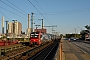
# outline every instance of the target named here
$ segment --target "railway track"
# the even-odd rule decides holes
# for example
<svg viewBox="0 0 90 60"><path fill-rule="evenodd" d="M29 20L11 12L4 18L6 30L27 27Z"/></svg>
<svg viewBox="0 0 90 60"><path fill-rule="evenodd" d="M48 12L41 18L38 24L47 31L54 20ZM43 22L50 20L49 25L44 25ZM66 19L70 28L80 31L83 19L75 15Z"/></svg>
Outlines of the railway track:
<svg viewBox="0 0 90 60"><path fill-rule="evenodd" d="M55 41L54 43L49 46L45 48L41 51L37 53L37 54L32 57L26 60L53 60L56 52L59 45L59 42L58 44L59 41Z"/></svg>
<svg viewBox="0 0 90 60"><path fill-rule="evenodd" d="M0 60L8 60L17 59L21 57L23 53L31 49L29 46L25 47L24 45L24 47L10 51L5 53L5 56L0 57Z"/></svg>
<svg viewBox="0 0 90 60"><path fill-rule="evenodd" d="M54 43L52 42L47 42L46 44L42 45L31 50L26 53L24 53L24 55L19 59L23 60L21 59L26 60L27 60L35 55L39 52L41 51L48 46Z"/></svg>
<svg viewBox="0 0 90 60"><path fill-rule="evenodd" d="M0 56L0 60L26 60L33 56L48 46L54 43L52 42L47 42L47 43L40 46L31 47L27 46L25 46L21 48L10 51L5 53L5 56L1 57Z"/></svg>

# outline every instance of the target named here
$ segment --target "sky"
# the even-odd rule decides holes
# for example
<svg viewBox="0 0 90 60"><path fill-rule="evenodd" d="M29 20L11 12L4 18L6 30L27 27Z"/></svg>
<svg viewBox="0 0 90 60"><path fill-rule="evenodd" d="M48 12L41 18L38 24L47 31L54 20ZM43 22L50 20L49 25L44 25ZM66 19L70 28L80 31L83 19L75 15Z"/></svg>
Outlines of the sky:
<svg viewBox="0 0 90 60"><path fill-rule="evenodd" d="M25 31L26 33L26 30L28 26L27 27L28 23L27 25L28 21L27 23L28 19L28 14L32 15L31 14L32 11L34 14L34 27L35 29L35 25L39 24L40 25L41 25L41 21L37 19L43 19L44 21L44 26L53 26L57 25L57 27L53 27L54 30L56 30L54 31L59 33L62 34L75 33L75 29L76 29L76 33L79 33L80 31L85 29L84 26L86 25L90 25L90 0L0 0L0 34L2 31L2 16L4 16L5 21L8 20L10 22L12 22L12 20L17 20L17 21L22 23L22 31ZM43 27L46 28L48 33L51 33L52 31L52 27ZM41 28L41 26L37 27L40 28ZM4 25L6 26L5 23Z"/></svg>

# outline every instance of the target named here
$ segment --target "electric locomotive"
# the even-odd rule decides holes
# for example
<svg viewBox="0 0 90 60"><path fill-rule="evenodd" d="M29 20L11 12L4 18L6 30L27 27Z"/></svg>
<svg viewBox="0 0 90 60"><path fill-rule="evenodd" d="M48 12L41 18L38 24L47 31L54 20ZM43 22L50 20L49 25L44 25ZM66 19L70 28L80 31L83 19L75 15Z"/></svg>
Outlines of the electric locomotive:
<svg viewBox="0 0 90 60"><path fill-rule="evenodd" d="M58 36L51 34L46 33L45 35L45 33L37 32L32 32L30 35L30 45L40 45L46 43L50 43L48 42L54 41L58 39Z"/></svg>
<svg viewBox="0 0 90 60"><path fill-rule="evenodd" d="M41 39L42 35L42 33L38 32L32 32L30 35L30 45L40 45L42 43Z"/></svg>

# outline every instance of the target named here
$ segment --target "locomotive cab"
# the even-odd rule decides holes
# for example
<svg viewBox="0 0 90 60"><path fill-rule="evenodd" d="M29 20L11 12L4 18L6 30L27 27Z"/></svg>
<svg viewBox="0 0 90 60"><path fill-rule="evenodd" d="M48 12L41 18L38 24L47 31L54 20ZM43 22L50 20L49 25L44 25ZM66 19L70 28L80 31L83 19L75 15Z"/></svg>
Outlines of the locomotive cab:
<svg viewBox="0 0 90 60"><path fill-rule="evenodd" d="M41 43L41 39L42 33L38 32L32 32L30 35L30 44L33 45L40 45Z"/></svg>

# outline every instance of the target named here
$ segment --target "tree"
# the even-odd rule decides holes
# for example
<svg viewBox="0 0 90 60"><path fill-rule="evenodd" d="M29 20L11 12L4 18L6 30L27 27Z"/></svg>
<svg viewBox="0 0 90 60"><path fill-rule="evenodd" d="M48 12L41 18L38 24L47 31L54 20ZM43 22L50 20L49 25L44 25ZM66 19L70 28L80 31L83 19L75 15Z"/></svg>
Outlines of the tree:
<svg viewBox="0 0 90 60"><path fill-rule="evenodd" d="M85 35L89 33L89 31L87 30L83 30L79 33L82 35L82 39L85 40Z"/></svg>
<svg viewBox="0 0 90 60"><path fill-rule="evenodd" d="M66 38L80 38L82 36L79 34L66 34Z"/></svg>
<svg viewBox="0 0 90 60"><path fill-rule="evenodd" d="M80 31L81 37L82 35L82 39L85 39L85 35L89 33L90 33L90 25L85 25L87 26L83 26L88 30L84 30Z"/></svg>
<svg viewBox="0 0 90 60"><path fill-rule="evenodd" d="M90 25L86 25L85 27L89 32L90 34Z"/></svg>
<svg viewBox="0 0 90 60"><path fill-rule="evenodd" d="M64 36L62 35L64 34L60 34L60 37Z"/></svg>
<svg viewBox="0 0 90 60"><path fill-rule="evenodd" d="M83 30L79 33L82 35L88 34L90 32L87 30Z"/></svg>

